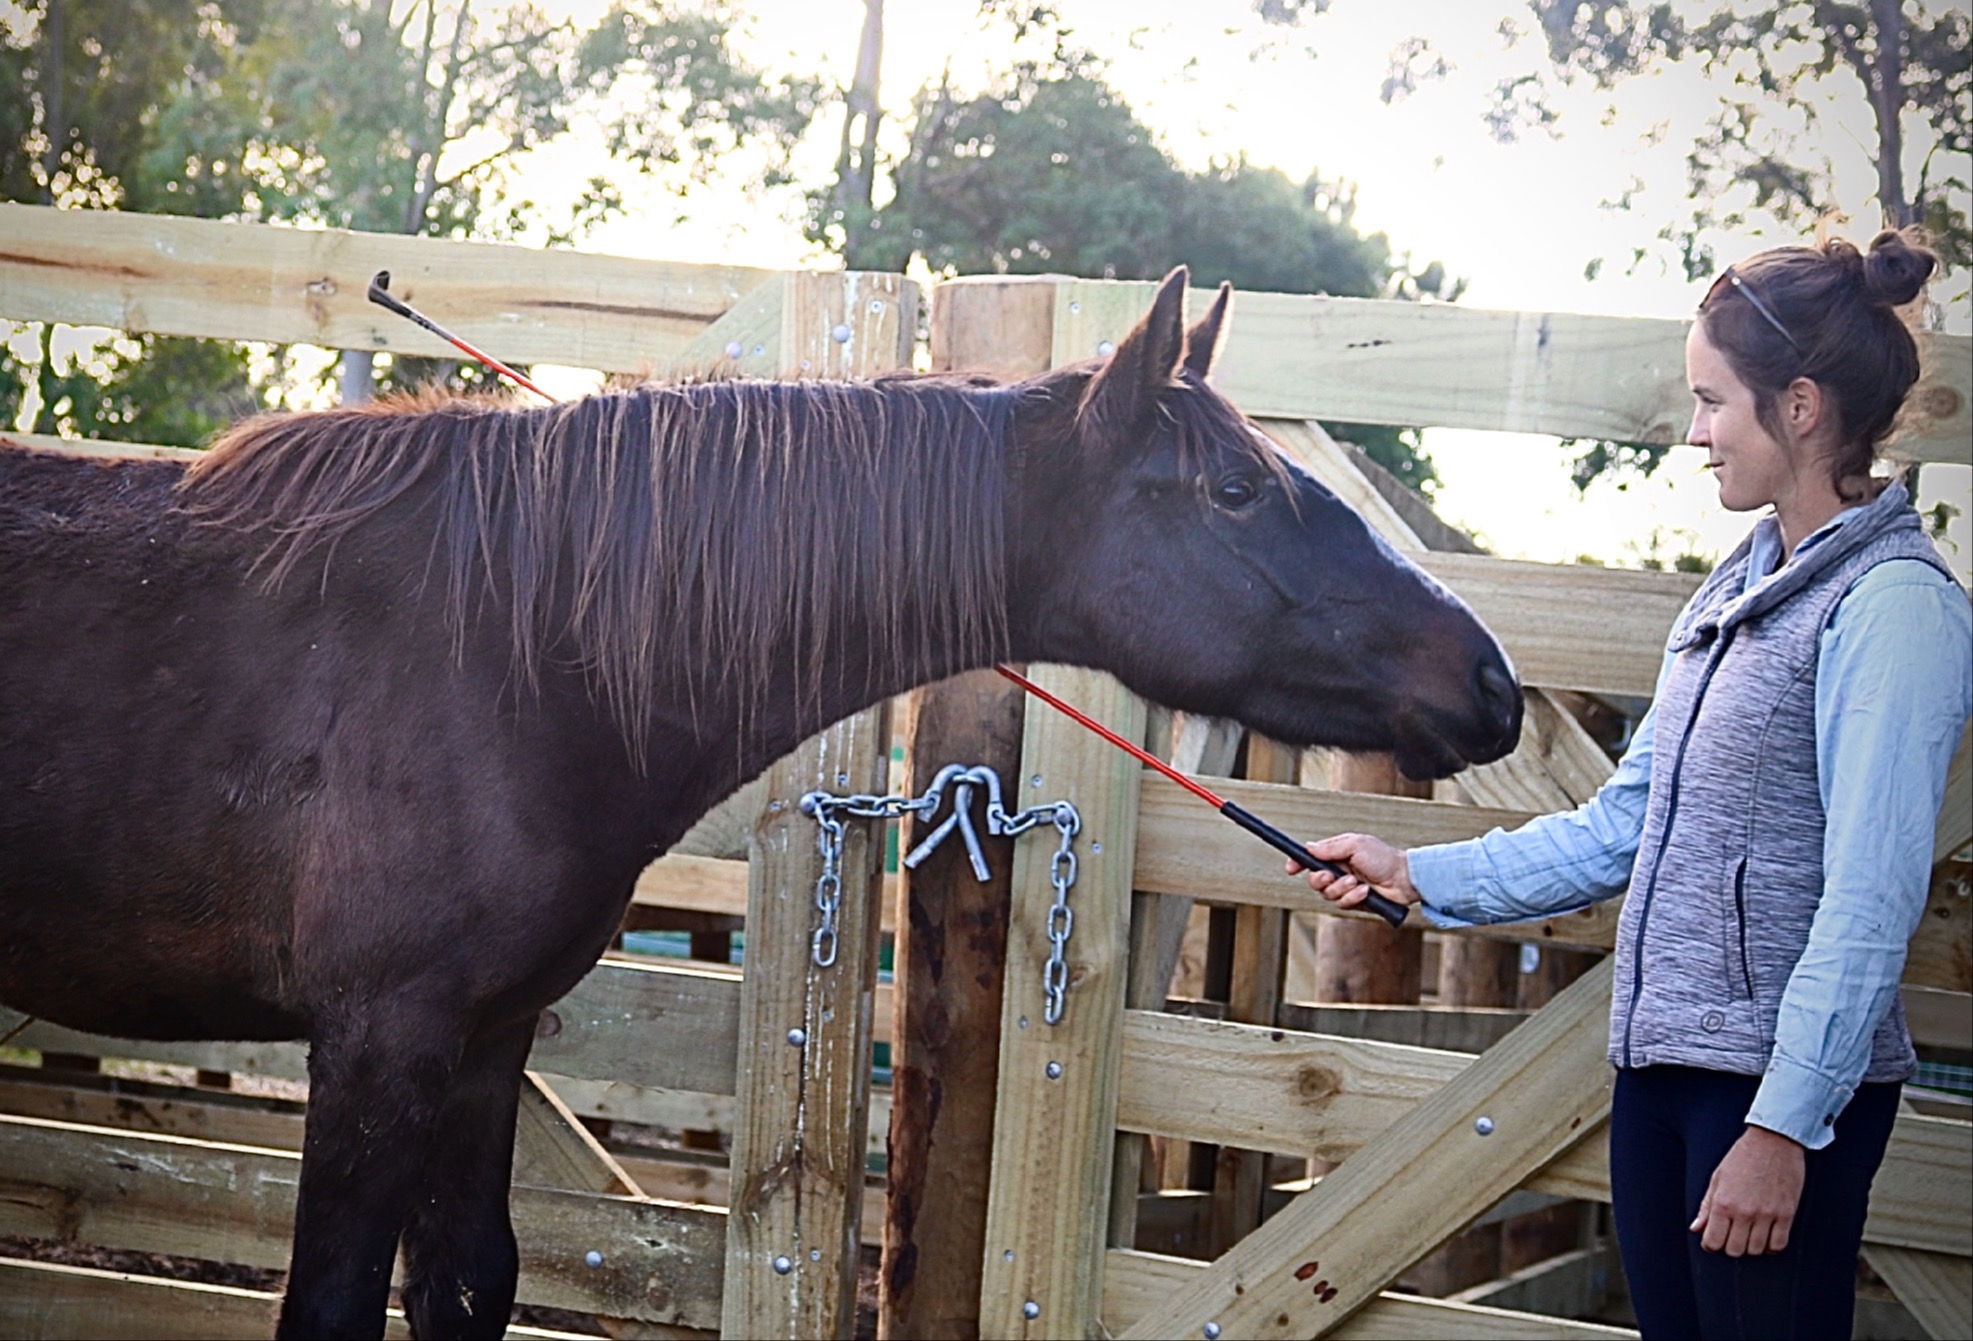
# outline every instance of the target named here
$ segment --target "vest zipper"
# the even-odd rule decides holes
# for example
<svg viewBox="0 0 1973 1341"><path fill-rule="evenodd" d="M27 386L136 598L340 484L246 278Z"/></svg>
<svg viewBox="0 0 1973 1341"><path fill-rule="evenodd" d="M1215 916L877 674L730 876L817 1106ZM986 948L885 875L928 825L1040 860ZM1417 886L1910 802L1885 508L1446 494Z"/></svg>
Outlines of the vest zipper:
<svg viewBox="0 0 1973 1341"><path fill-rule="evenodd" d="M1736 871L1734 889L1740 961L1747 998L1751 1001L1754 996L1747 940L1748 932L1745 891L1747 860L1743 857Z"/></svg>
<svg viewBox="0 0 1973 1341"><path fill-rule="evenodd" d="M1664 824L1653 860L1651 876L1646 887L1633 948L1632 987L1626 1010L1623 1038L1623 1067L1632 1068L1631 1042L1636 1008L1641 993L1642 979L1642 955L1651 903L1676 815L1679 797L1678 786L1686 750L1708 687L1729 646L1733 632L1730 628L1722 634L1694 693L1689 714L1678 745L1669 782L1671 793L1668 799Z"/></svg>

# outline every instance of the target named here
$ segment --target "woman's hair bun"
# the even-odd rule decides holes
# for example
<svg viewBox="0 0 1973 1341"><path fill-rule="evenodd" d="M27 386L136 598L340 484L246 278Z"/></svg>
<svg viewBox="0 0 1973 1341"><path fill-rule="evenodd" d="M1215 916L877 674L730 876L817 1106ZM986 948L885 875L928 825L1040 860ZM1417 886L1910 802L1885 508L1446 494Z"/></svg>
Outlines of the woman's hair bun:
<svg viewBox="0 0 1973 1341"><path fill-rule="evenodd" d="M1893 307L1901 307L1916 298L1938 266L1938 256L1923 243L1916 230L1903 231L1887 229L1877 234L1862 260L1861 271L1866 293L1871 301Z"/></svg>

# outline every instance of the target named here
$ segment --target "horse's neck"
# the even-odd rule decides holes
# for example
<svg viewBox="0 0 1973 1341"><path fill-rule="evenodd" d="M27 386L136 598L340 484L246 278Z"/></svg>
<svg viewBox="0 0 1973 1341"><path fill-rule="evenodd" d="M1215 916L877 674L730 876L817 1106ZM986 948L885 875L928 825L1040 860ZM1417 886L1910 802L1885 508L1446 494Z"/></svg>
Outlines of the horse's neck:
<svg viewBox="0 0 1973 1341"><path fill-rule="evenodd" d="M766 534L781 556L759 565L740 564L756 602L769 582L784 584L771 618L755 609L736 621L721 614L732 593L700 583L696 607L674 611L678 671L669 726L689 718L698 787L718 799L823 728L913 687L988 664L1007 652L1008 623L1000 432L977 426L1005 416L982 411L956 395L951 401L905 398L882 411L911 423L911 430L868 445L873 456L818 485L811 472L803 489L785 488L766 528L739 506L733 516L708 518L713 532ZM763 646L734 633L740 628L769 631ZM790 537L804 558L798 565L782 564ZM851 491L829 497L817 496L845 482Z"/></svg>

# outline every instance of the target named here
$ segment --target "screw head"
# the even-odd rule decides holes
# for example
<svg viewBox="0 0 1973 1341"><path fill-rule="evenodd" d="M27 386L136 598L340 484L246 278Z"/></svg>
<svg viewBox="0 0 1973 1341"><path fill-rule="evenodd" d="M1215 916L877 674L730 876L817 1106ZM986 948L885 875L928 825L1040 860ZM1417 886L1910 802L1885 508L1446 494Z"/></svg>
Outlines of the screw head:
<svg viewBox="0 0 1973 1341"><path fill-rule="evenodd" d="M1495 1125L1493 1120L1487 1116L1481 1116L1475 1120L1474 1127L1476 1133L1483 1137L1492 1134Z"/></svg>
<svg viewBox="0 0 1973 1341"><path fill-rule="evenodd" d="M604 1260L603 1254L595 1250L589 1250L584 1257L584 1264L591 1269L596 1269L602 1267Z"/></svg>
<svg viewBox="0 0 1973 1341"><path fill-rule="evenodd" d="M1038 1318L1040 1311L1040 1306L1036 1301L1030 1300L1023 1304L1023 1314L1026 1319L1031 1320Z"/></svg>
<svg viewBox="0 0 1973 1341"><path fill-rule="evenodd" d="M850 341L852 333L851 328L846 324L839 323L830 330L830 339L839 344L845 344Z"/></svg>
<svg viewBox="0 0 1973 1341"><path fill-rule="evenodd" d="M1098 344L1096 352L1099 357L1109 357L1115 353L1116 345L1111 341L1105 340Z"/></svg>
<svg viewBox="0 0 1973 1341"><path fill-rule="evenodd" d="M1062 1064L1058 1061L1049 1061L1044 1070L1049 1079L1059 1079L1063 1073Z"/></svg>
<svg viewBox="0 0 1973 1341"><path fill-rule="evenodd" d="M788 1042L791 1046L800 1047L805 1045L807 1038L805 1031L800 1028L794 1028L789 1030L786 1036Z"/></svg>
<svg viewBox="0 0 1973 1341"><path fill-rule="evenodd" d="M727 358L737 360L745 354L745 348L739 341L732 341L725 346L724 353Z"/></svg>
<svg viewBox="0 0 1973 1341"><path fill-rule="evenodd" d="M1202 1332L1207 1341L1217 1341L1221 1334L1221 1327L1216 1321L1208 1321L1203 1327Z"/></svg>
<svg viewBox="0 0 1973 1341"><path fill-rule="evenodd" d="M788 1256L782 1255L774 1258L772 1264L774 1271L779 1274L785 1275L790 1273L793 1268L793 1262Z"/></svg>

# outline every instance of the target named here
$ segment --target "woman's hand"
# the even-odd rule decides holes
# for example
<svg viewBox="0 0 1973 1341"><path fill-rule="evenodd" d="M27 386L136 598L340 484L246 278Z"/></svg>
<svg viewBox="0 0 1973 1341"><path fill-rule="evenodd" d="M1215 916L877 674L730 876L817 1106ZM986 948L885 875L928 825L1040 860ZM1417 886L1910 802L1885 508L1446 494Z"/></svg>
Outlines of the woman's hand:
<svg viewBox="0 0 1973 1341"><path fill-rule="evenodd" d="M1777 1252L1786 1248L1805 1179L1805 1150L1794 1140L1758 1126L1749 1126L1716 1168L1690 1231L1702 1234L1702 1246L1709 1252L1723 1249L1731 1257Z"/></svg>
<svg viewBox="0 0 1973 1341"><path fill-rule="evenodd" d="M1375 889L1402 905L1417 904L1422 898L1410 881L1407 854L1372 836L1348 833L1305 845L1313 856L1345 868L1346 874L1338 876L1318 868L1306 868L1291 860L1286 867L1290 875L1305 872L1312 890L1343 909L1358 905Z"/></svg>

